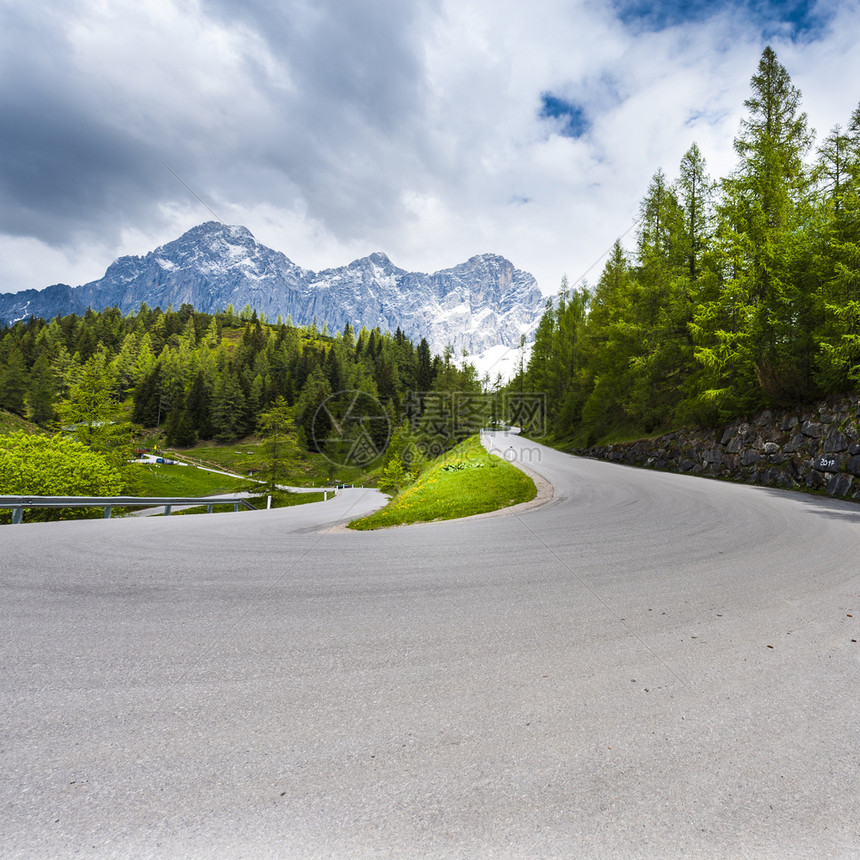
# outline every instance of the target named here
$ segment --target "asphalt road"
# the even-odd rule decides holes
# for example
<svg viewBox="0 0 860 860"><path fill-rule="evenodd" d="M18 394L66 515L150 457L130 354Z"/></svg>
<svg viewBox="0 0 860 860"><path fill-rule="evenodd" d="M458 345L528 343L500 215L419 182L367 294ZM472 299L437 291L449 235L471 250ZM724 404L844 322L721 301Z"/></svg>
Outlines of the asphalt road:
<svg viewBox="0 0 860 860"><path fill-rule="evenodd" d="M553 482L552 501L517 514L364 533L345 532L332 524L378 504L378 497L355 490L323 505L239 514L24 525L0 529L0 855L7 857L860 857L860 524L860 506L566 457L513 436L494 443ZM311 522L308 507L326 511L326 523Z"/></svg>

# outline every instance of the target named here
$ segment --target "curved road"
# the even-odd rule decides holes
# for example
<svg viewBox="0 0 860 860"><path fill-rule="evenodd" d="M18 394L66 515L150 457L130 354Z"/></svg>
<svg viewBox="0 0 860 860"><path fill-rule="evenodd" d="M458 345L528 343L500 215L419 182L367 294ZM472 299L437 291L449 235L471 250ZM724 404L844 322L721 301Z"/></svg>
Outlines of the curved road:
<svg viewBox="0 0 860 860"><path fill-rule="evenodd" d="M858 857L860 845L860 505L640 470L569 457L510 435L491 443L548 479L555 488L551 502L515 514L363 533L331 527L380 503L373 492L351 491L323 505L253 513L26 525L0 529L0 690L0 855L7 857L483 857ZM325 511L326 524L308 520L310 507Z"/></svg>

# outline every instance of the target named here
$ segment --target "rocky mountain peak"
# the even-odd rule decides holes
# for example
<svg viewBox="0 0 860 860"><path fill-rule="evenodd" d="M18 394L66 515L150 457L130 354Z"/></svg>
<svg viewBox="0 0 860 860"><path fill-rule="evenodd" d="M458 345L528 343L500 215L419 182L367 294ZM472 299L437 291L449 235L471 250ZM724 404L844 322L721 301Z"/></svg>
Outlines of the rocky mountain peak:
<svg viewBox="0 0 860 860"><path fill-rule="evenodd" d="M236 309L249 305L270 318L290 316L296 324L327 323L330 331L342 330L346 323L391 331L398 328L415 341L425 336L434 351L440 353L449 342L456 350L476 354L495 346L518 346L521 334L531 336L544 309L544 300L533 277L496 254L480 254L456 266L430 274L409 272L396 266L385 253L376 252L347 265L318 272L302 269L281 253L259 243L247 228L211 221L199 225L142 257L125 255L111 264L101 279L79 287L67 287L0 295L0 322L11 322L29 315L46 317L117 305L123 312L135 311L143 301L151 307L190 303L198 310L211 313L232 304Z"/></svg>

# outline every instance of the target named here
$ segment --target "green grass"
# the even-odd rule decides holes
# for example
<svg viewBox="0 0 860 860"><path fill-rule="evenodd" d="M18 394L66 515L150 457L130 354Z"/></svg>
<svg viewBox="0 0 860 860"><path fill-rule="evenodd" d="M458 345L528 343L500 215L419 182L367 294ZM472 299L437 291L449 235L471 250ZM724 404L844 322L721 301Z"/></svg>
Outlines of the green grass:
<svg viewBox="0 0 860 860"><path fill-rule="evenodd" d="M350 524L350 528L364 530L396 525L458 518L496 510L533 499L537 492L534 482L520 470L498 457L489 455L476 436L464 441L442 457L431 462L414 483L397 494L385 508Z"/></svg>
<svg viewBox="0 0 860 860"><path fill-rule="evenodd" d="M205 496L247 489L248 480L210 472L188 466L166 465L148 465L142 464L130 466L128 472L133 482L129 489L136 495L147 496Z"/></svg>
<svg viewBox="0 0 860 860"><path fill-rule="evenodd" d="M207 496L249 490L249 479L231 477L226 475L209 472L189 466L165 465L141 465L130 466L132 477L136 479L129 491L142 496ZM323 492L313 493L298 493L278 492L272 496L272 508L284 507L323 501ZM249 497L248 502L258 509L266 509L268 495L264 492L257 496ZM171 515L207 513L206 505L175 512ZM233 504L213 506L213 512L233 511Z"/></svg>
<svg viewBox="0 0 860 860"><path fill-rule="evenodd" d="M170 449L168 453L174 458L232 471L240 475L247 475L250 471L260 469L262 462L259 439L252 437L228 444L205 444L186 449ZM354 467L334 465L322 455L308 453L302 457L285 483L300 487L328 486L339 483L344 483L365 486L375 481L375 473L370 470Z"/></svg>
<svg viewBox="0 0 860 860"><path fill-rule="evenodd" d="M258 452L258 442L243 442L226 445L203 445L188 449L165 449L168 456L200 463L213 468L220 468L246 476L251 469L256 470L260 468L260 458Z"/></svg>
<svg viewBox="0 0 860 860"><path fill-rule="evenodd" d="M21 430L31 433L45 433L45 431L37 425L30 422L13 413L0 409L0 435L4 435Z"/></svg>

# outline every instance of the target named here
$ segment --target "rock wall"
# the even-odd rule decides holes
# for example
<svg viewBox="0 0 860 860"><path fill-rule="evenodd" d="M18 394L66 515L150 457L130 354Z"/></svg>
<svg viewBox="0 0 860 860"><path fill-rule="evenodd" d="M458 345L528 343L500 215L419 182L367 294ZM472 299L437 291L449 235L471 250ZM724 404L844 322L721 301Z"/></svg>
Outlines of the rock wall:
<svg viewBox="0 0 860 860"><path fill-rule="evenodd" d="M679 430L656 438L627 443L578 449L574 453L620 463L676 472L704 475L746 483L801 490L824 491L830 496L860 501L860 394L803 410L765 411L751 419L738 419L721 430Z"/></svg>

